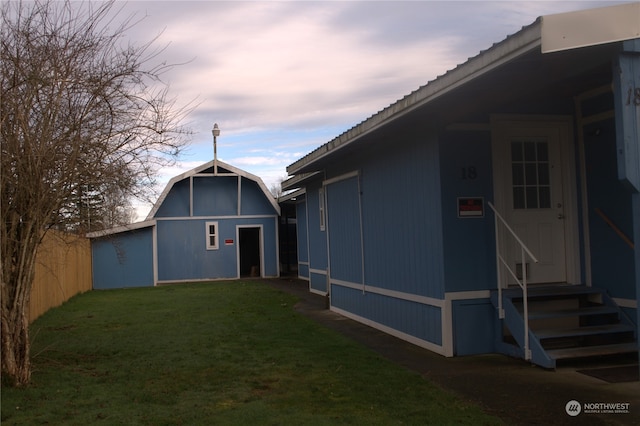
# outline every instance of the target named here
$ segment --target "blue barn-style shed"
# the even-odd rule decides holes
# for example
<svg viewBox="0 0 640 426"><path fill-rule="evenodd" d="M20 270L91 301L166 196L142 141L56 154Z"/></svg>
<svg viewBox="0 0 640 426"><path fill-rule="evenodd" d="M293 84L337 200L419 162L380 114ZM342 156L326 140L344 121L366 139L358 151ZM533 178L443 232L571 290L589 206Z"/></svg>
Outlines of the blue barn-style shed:
<svg viewBox="0 0 640 426"><path fill-rule="evenodd" d="M93 285L95 289L149 286L171 282L188 282L239 278L244 276L275 277L279 275L278 240L279 206L260 178L223 162L214 160L171 179L145 221L113 229L90 234L93 260Z"/></svg>
<svg viewBox="0 0 640 426"><path fill-rule="evenodd" d="M286 198L297 203L298 273L314 292L328 296L332 310L446 356L504 352L552 369L560 359L636 351L640 278L640 38L640 3L572 13L545 16L384 109L289 166L284 188L294 191Z"/></svg>

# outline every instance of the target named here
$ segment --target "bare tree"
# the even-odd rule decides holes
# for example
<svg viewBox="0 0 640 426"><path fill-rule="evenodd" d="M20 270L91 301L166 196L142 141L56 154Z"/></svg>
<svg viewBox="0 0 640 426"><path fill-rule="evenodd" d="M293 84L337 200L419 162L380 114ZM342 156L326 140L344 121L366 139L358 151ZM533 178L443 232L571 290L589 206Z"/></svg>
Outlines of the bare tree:
<svg viewBox="0 0 640 426"><path fill-rule="evenodd" d="M162 74L173 66L158 61L163 51L153 48L153 40L141 46L126 44L124 33L136 23L131 17L118 24L115 18L122 12L114 7L114 0L105 3L38 0L34 2L3 2L0 11L0 132L1 138L0 195L1 360L3 377L17 386L28 385L31 374L28 311L36 252L45 233L53 227L68 228L82 222L83 202L105 191L113 191L117 194L139 195L152 184L158 168L174 160L186 143L190 132L180 124L188 111L184 108L177 108L161 81Z"/></svg>

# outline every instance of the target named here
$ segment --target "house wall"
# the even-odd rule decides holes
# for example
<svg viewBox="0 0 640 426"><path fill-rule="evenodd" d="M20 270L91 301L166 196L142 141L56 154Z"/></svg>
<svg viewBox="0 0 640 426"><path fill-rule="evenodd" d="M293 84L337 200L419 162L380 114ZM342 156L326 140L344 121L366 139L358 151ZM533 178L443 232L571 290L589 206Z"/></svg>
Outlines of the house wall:
<svg viewBox="0 0 640 426"><path fill-rule="evenodd" d="M487 131L454 131L443 135L443 142L440 147L442 194L442 211L445 276L445 292L459 292L496 289L494 216L485 203L493 200L493 177L491 147L491 133ZM458 217L458 198L481 197L484 202L484 217Z"/></svg>
<svg viewBox="0 0 640 426"><path fill-rule="evenodd" d="M348 158L341 162L335 162L327 171L325 183L329 253L331 309L345 315L438 352L442 352L443 336L444 277L439 154L436 133L425 128L399 135L387 147L393 147L383 151L365 150L357 159Z"/></svg>
<svg viewBox="0 0 640 426"><path fill-rule="evenodd" d="M489 298L489 291L495 289L497 285L496 275L494 217L486 203L493 200L493 177L491 147L491 133L487 130L482 129L474 131L448 131L443 134L440 149L440 170L442 186L442 210L445 288L447 298L451 299L452 349L454 355L466 355L482 353L494 352L494 336L497 318L495 309ZM484 215L480 217L458 217L458 198L483 198Z"/></svg>
<svg viewBox="0 0 640 426"><path fill-rule="evenodd" d="M320 201L322 184L319 180L308 184L306 193L307 233L309 241L313 242L309 245L309 263L308 267L309 271L310 291L324 295L328 292L327 283L327 271L328 269L326 223L325 229L321 229L320 212Z"/></svg>
<svg viewBox="0 0 640 426"><path fill-rule="evenodd" d="M278 276L278 258L276 249L277 227L277 217L261 217L222 219L210 218L184 219L169 220L169 219L157 220L157 232L158 246L157 250L158 266L158 282L238 278L238 240L236 230L238 226L251 227L262 227L264 276ZM218 249L207 250L206 243L206 222L218 221Z"/></svg>
<svg viewBox="0 0 640 426"><path fill-rule="evenodd" d="M306 196L303 196L296 204L296 230L297 246L298 268L298 277L302 279L309 279L309 253L307 220L307 215Z"/></svg>
<svg viewBox="0 0 640 426"><path fill-rule="evenodd" d="M93 267L93 289L101 289L154 286L153 260L153 226L132 231L115 234L91 240L91 247Z"/></svg>

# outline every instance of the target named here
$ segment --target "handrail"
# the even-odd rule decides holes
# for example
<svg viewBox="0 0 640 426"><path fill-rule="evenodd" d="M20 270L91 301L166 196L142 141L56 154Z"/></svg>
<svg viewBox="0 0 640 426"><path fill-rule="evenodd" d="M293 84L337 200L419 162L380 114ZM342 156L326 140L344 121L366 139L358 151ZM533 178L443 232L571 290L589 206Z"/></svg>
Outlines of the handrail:
<svg viewBox="0 0 640 426"><path fill-rule="evenodd" d="M605 222L631 249L635 248L634 242L609 218L600 208L594 208L594 210Z"/></svg>
<svg viewBox="0 0 640 426"><path fill-rule="evenodd" d="M528 296L526 259L525 254L529 256L534 263L540 262L509 225L505 219L499 214L496 208L491 202L486 202L494 213L495 222L496 258L498 297L499 318L504 319L505 315L502 303L502 276L501 271L504 266L521 288L523 292L524 346L524 350L525 360L531 360L531 351L529 345L529 327L528 304ZM520 247L520 253L522 269L522 280L520 280L515 272L509 267L508 263L501 254L499 224L501 223L506 228Z"/></svg>

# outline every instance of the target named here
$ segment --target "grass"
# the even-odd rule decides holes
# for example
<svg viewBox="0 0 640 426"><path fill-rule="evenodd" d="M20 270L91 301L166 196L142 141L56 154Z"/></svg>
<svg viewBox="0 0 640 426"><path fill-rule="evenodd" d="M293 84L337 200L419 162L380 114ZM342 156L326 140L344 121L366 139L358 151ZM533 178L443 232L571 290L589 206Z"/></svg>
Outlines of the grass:
<svg viewBox="0 0 640 426"><path fill-rule="evenodd" d="M498 420L485 414L477 407L465 403L413 373L382 358L375 353L294 312L295 298L272 289L263 283L237 281L152 288L89 292L73 298L61 307L51 310L34 322L31 329L34 370L31 386L25 389L2 388L1 424L130 425L208 425L212 424L309 425L360 424L373 425L412 424L500 424Z"/></svg>

